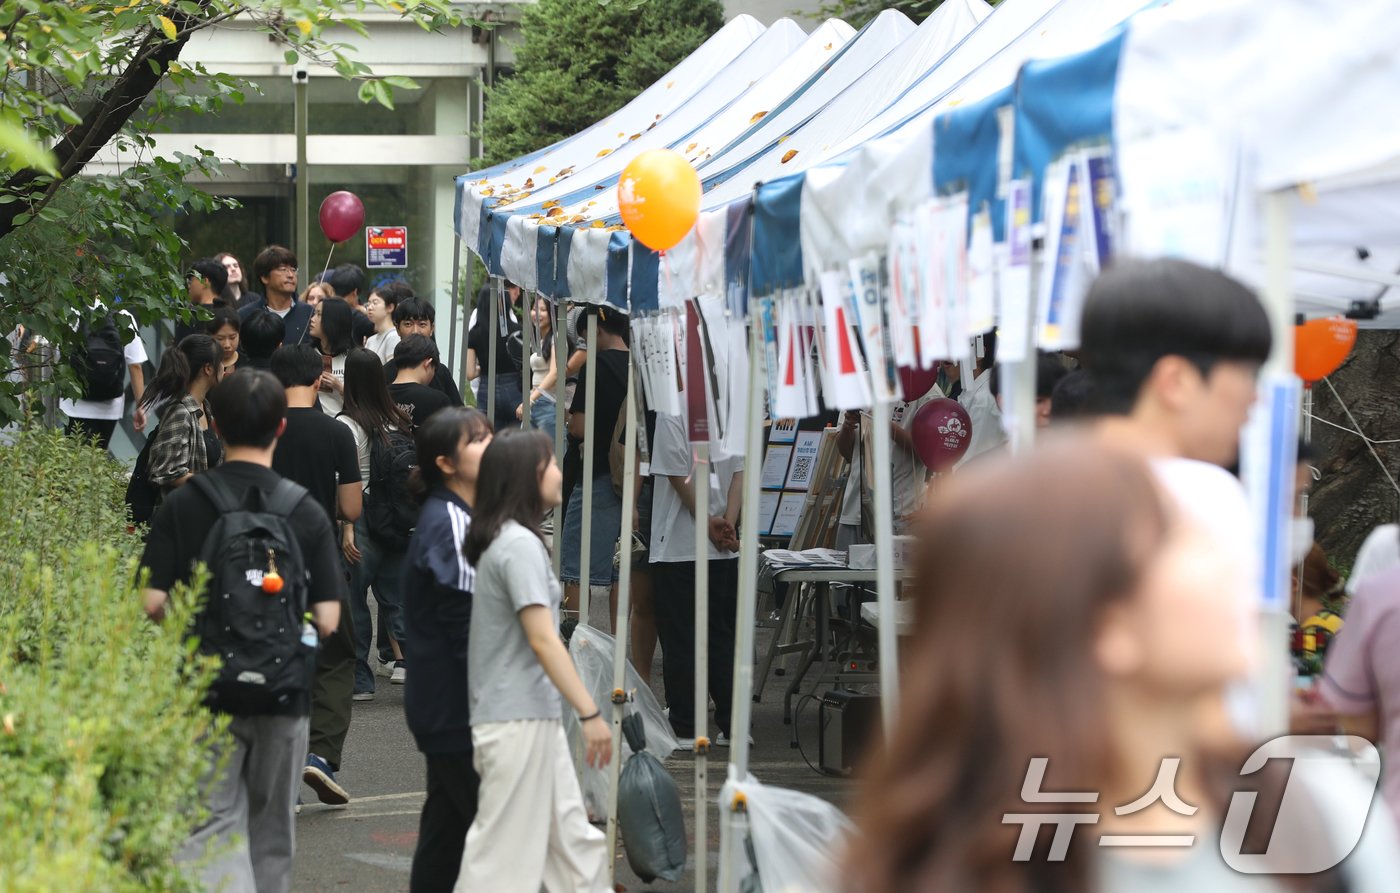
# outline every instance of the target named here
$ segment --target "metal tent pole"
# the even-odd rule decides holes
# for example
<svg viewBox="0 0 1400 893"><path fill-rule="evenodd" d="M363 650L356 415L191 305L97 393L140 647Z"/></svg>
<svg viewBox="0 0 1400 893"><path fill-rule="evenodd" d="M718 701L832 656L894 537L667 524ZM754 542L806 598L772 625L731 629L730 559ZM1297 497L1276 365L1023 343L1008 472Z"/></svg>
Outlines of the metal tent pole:
<svg viewBox="0 0 1400 893"><path fill-rule="evenodd" d="M897 712L899 696L897 628L895 610L895 585L893 561L893 510L891 488L891 405L877 395L872 406L874 526L876 553L877 601L879 609L878 639L879 649L879 671L883 724L886 740L891 740Z"/></svg>
<svg viewBox="0 0 1400 893"><path fill-rule="evenodd" d="M449 336L448 359L449 370L453 372L453 380L460 380L463 366L458 361L457 352L461 262L461 247L462 241L459 234L454 233L451 299L451 308L449 322Z"/></svg>
<svg viewBox="0 0 1400 893"><path fill-rule="evenodd" d="M532 427L531 414L533 387L533 372L530 360L533 348L533 310L536 297L532 294L527 295L522 292L522 303L528 305L521 308L524 312L521 319L522 341L521 387L522 392L521 409L521 428L526 431Z"/></svg>
<svg viewBox="0 0 1400 893"><path fill-rule="evenodd" d="M607 833L607 847L611 872L615 863L617 824L617 810L622 743L622 722L625 713L627 656L630 624L630 579L632 568L633 515L636 504L636 466L639 419L636 410L636 396L630 389L636 386L632 354L628 353L628 390L625 408L624 470L620 540L620 558L615 642L612 703L613 747L609 773Z"/></svg>
<svg viewBox="0 0 1400 893"><path fill-rule="evenodd" d="M697 893L707 893L708 851L708 831L707 814L708 792L707 769L709 741L706 734L708 730L708 585L709 573L708 562L709 542L708 531L710 479L709 444L707 440L692 444L696 458L692 479L694 488L695 566L695 656L696 661L694 687L695 783L695 874ZM734 734L741 734L730 727Z"/></svg>
<svg viewBox="0 0 1400 893"><path fill-rule="evenodd" d="M748 731L751 715L759 543L758 505L761 498L761 474L759 468L747 466L757 461L750 459L744 472L738 602L736 610L736 631L730 753L728 781L741 783L747 778L750 750ZM764 371L760 328L756 319L750 325L750 344L749 389L744 453L749 458L763 455ZM723 812L719 888L722 893L737 893L739 845L747 817L745 806L741 801L719 805Z"/></svg>
<svg viewBox="0 0 1400 893"><path fill-rule="evenodd" d="M590 551L592 532L593 486L593 476L598 418L596 408L596 384L599 367L597 347L597 327L598 313L587 313L587 331L586 344L587 358L585 372L585 435L583 445L583 470L578 486L582 487L582 526L581 530L578 596L578 623L589 625L591 564Z"/></svg>
<svg viewBox="0 0 1400 893"><path fill-rule="evenodd" d="M567 320L567 310L563 300L557 300L554 306L555 319L554 328L555 337L554 358L557 372L555 390L556 403L555 442L556 461L562 466L564 460L566 420L568 408L565 404L567 368L567 336L565 328ZM560 577L562 554L562 530L565 506L561 503L553 511L554 527L552 557L555 578Z"/></svg>
<svg viewBox="0 0 1400 893"><path fill-rule="evenodd" d="M487 321L488 359L486 375L487 390L486 403L486 413L494 428L495 425L496 381L497 376L496 367L498 346L497 341L497 328L501 299L504 289L504 280L499 277L494 277L489 301L489 316Z"/></svg>
<svg viewBox="0 0 1400 893"><path fill-rule="evenodd" d="M1295 311L1292 291L1291 220L1288 192L1274 191L1263 196L1266 276L1262 298L1270 320L1273 338L1273 351L1262 371L1264 380L1293 374L1294 347L1293 342ZM1256 686L1261 735L1268 738L1288 731L1292 681L1291 662L1286 645L1290 619L1282 603L1260 611L1262 651ZM1288 457L1278 455L1270 455L1271 463ZM1273 568L1263 568L1264 574L1272 574Z"/></svg>

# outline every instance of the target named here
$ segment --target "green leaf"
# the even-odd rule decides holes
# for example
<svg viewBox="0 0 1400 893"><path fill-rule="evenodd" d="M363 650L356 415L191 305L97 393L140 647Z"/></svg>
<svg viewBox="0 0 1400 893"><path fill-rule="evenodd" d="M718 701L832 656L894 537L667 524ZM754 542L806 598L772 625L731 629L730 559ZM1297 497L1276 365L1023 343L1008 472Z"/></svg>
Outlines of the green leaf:
<svg viewBox="0 0 1400 893"><path fill-rule="evenodd" d="M284 52L284 60L286 64L295 64L299 59L299 53L295 50L289 49Z"/></svg>
<svg viewBox="0 0 1400 893"><path fill-rule="evenodd" d="M419 85L411 78L403 76L386 76L379 79L384 83L391 87L398 89L405 89L412 90L419 89Z"/></svg>
<svg viewBox="0 0 1400 893"><path fill-rule="evenodd" d="M31 138L25 129L8 120L0 120L0 160L11 170L18 170L28 168L36 169L54 176L58 176L56 161L51 151Z"/></svg>

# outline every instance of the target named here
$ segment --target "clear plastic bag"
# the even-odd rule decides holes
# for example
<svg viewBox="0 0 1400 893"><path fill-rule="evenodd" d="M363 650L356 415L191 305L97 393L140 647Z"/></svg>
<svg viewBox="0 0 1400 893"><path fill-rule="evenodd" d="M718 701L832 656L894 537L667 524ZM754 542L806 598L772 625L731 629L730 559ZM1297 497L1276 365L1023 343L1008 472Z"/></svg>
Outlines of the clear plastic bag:
<svg viewBox="0 0 1400 893"><path fill-rule="evenodd" d="M735 841L742 854L739 859L749 867L740 872L741 890L768 893L841 893L840 857L854 831L852 822L835 806L812 795L764 785L750 776L743 782L727 781L721 791L719 803L722 816L727 812L736 793L743 795L746 801L749 827L748 840ZM752 874L753 866L757 868L757 879Z"/></svg>
<svg viewBox="0 0 1400 893"><path fill-rule="evenodd" d="M611 636L591 627L578 625L571 636L569 650L581 679L607 719L611 722L615 639ZM649 687L645 685L629 660L626 673L626 689L633 699L628 709L641 717L645 731L646 751L662 762L679 746L661 706ZM580 776L583 798L591 821L604 822L608 817L608 768L598 769L584 765ZM576 713L565 705L564 716L566 733L575 758L582 753L581 732ZM623 762L631 754L630 748L624 739L622 750Z"/></svg>

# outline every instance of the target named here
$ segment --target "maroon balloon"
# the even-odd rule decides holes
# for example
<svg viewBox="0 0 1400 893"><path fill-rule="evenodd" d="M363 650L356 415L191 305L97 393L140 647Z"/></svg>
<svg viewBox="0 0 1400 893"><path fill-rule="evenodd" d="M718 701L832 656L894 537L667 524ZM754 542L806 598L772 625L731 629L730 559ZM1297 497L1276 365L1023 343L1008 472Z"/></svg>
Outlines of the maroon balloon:
<svg viewBox="0 0 1400 893"><path fill-rule="evenodd" d="M364 226L365 210L360 198L351 192L342 190L329 194L322 203L319 210L319 222L324 234L334 243L344 242L353 236Z"/></svg>
<svg viewBox="0 0 1400 893"><path fill-rule="evenodd" d="M912 401L921 397L929 391L937 381L939 367L936 365L929 369L925 369L910 367L899 367L898 372L899 380L903 389L904 400Z"/></svg>
<svg viewBox="0 0 1400 893"><path fill-rule="evenodd" d="M912 422L911 435L916 451L928 469L933 472L945 472L964 456L969 446L972 430L970 417L966 411L957 401L947 398L937 398L922 406L916 414Z"/></svg>

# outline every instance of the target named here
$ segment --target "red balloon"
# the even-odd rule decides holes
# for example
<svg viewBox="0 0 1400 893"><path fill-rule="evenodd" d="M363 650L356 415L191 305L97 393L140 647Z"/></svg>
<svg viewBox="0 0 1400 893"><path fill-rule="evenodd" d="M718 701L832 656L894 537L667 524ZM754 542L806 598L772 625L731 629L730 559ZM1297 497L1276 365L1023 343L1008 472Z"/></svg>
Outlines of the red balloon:
<svg viewBox="0 0 1400 893"><path fill-rule="evenodd" d="M1295 373L1310 385L1332 374L1347 358L1357 338L1357 322L1340 317L1309 320L1295 328Z"/></svg>
<svg viewBox="0 0 1400 893"><path fill-rule="evenodd" d="M925 369L914 367L899 367L898 374L903 391L903 396L906 401L911 401L923 396L936 384L938 375L938 365L931 368Z"/></svg>
<svg viewBox="0 0 1400 893"><path fill-rule="evenodd" d="M913 419L910 433L917 453L928 469L933 472L947 471L965 454L970 444L972 425L968 413L957 401L947 398L937 398L921 407Z"/></svg>
<svg viewBox="0 0 1400 893"><path fill-rule="evenodd" d="M359 197L348 191L342 191L332 193L325 198L319 209L319 222L324 234L333 243L344 242L356 234L364 226L365 212L363 204Z"/></svg>

